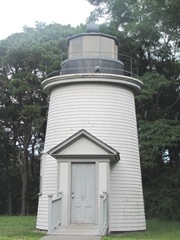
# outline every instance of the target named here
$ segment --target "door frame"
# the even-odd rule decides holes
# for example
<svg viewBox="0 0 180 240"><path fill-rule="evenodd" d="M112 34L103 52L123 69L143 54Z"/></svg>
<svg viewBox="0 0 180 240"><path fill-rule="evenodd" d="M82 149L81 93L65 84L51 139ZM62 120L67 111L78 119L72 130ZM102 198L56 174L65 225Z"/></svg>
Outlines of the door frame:
<svg viewBox="0 0 180 240"><path fill-rule="evenodd" d="M65 184L57 184L57 193L61 191L63 194L62 202L63 206L62 213L63 218L62 225L66 226L72 224L71 219L71 188L72 190L71 181L72 177L71 175L72 163L94 163L95 165L95 186L96 184L95 191L95 219L94 224L97 225L99 224L100 216L100 194L104 191L109 192L110 186L109 176L110 172L110 159L106 158L91 157L81 156L77 157L79 158L73 157L60 159L57 161L58 165L57 176L57 182L61 182L61 183L65 181ZM102 165L106 165L106 170L102 170ZM106 180L103 178L102 180L102 176L106 178ZM61 167L61 164L63 164L63 167Z"/></svg>
<svg viewBox="0 0 180 240"><path fill-rule="evenodd" d="M94 223L92 224L97 224L98 222L98 203L97 205L98 199L98 181L97 183L98 175L98 160L90 159L81 159L81 157L78 159L76 159L69 161L69 195L68 201L69 211L68 217L69 221L68 220L69 224L75 224L73 223L72 222L72 200L71 196L72 190L72 164L80 163L84 164L89 163L93 163L95 168L95 180L94 199Z"/></svg>
<svg viewBox="0 0 180 240"><path fill-rule="evenodd" d="M74 223L73 221L72 214L73 216L73 211L72 207L73 209L72 198L72 179L73 181L72 176L73 178L72 173L73 165L76 164L93 164L94 166L94 188L93 199L94 197L93 202L94 202L93 206L94 214L94 219L92 223L81 223L84 224L96 224L97 222L97 215L96 217L97 211L97 181L97 165L95 161L72 161L71 164L71 168L70 175L71 175L69 192L70 202L70 223L73 224L77 224L79 223Z"/></svg>

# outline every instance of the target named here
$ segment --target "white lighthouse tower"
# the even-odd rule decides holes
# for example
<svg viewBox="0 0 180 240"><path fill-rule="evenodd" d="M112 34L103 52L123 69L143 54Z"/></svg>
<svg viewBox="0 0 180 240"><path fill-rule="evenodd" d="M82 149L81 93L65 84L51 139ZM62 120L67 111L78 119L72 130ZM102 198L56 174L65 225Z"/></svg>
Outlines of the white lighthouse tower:
<svg viewBox="0 0 180 240"><path fill-rule="evenodd" d="M63 62L61 68L61 75L46 79L42 84L43 88L49 93L50 99L47 126L45 145L41 160L40 189L37 222L37 228L61 234L66 232L81 233L86 230L86 234L102 235L112 232L137 231L146 229L140 165L137 130L134 95L140 91L143 83L136 78L125 74L123 62L118 59L118 41L116 37L100 33L97 26L93 24L87 27L87 32L68 38L68 59Z"/></svg>

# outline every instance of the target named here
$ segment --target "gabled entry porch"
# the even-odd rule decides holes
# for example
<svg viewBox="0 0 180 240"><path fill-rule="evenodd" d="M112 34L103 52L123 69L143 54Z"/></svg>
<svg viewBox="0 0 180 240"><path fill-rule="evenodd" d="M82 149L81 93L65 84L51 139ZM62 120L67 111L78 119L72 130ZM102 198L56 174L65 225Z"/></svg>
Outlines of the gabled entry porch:
<svg viewBox="0 0 180 240"><path fill-rule="evenodd" d="M48 221L48 233L61 234L75 234L104 235L108 232L108 227L109 221L108 217L109 207L109 200L108 196L109 188L109 163L115 161L119 160L119 153L114 149L93 136L85 130L81 130L49 151L48 154L57 159L57 192L54 196L49 194Z"/></svg>

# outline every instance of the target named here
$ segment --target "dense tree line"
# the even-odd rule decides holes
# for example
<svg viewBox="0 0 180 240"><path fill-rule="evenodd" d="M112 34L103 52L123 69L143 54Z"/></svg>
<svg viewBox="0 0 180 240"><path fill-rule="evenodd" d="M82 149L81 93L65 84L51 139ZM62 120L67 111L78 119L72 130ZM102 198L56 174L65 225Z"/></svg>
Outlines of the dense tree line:
<svg viewBox="0 0 180 240"><path fill-rule="evenodd" d="M138 62L139 78L144 82L144 88L141 93L136 99L139 139L145 203L147 217L163 217L180 219L180 138L180 87L179 83L180 77L179 49L180 43L179 21L180 7L177 0L162 0L158 1L152 0L130 0L126 1L116 0L87 0L96 7L87 21L95 21L102 16L106 21L99 26L101 32L117 36L120 43L119 53L131 56ZM66 37L85 31L85 26L81 25L75 28L58 24L46 24L37 22L34 28L25 27L22 33L13 34L4 40L0 41L0 150L0 180L1 184L0 207L0 213L19 214L35 213L37 206L37 198L39 183L39 154L43 146L45 133L48 104L48 96L41 90L41 83L50 73L60 70L60 63L66 56L62 54L67 52Z"/></svg>
<svg viewBox="0 0 180 240"><path fill-rule="evenodd" d="M139 96L136 97L136 101L138 125L140 150L144 192L145 208L147 217L160 217L180 219L180 141L180 54L179 50L180 46L180 20L179 22L180 9L179 0L129 0L125 1L119 0L87 0L95 6L95 10L90 14L89 21L95 20L104 17L106 21L101 27L104 31L117 36L120 42L120 53L125 53L131 56L137 60L139 64L139 75L144 84L144 88Z"/></svg>
<svg viewBox="0 0 180 240"><path fill-rule="evenodd" d="M1 184L0 207L0 213L20 213L24 215L28 213L36 212L37 202L37 197L39 185L39 153L43 147L46 124L46 119L48 104L48 99L46 94L42 91L41 82L51 73L60 69L60 65L63 58L63 53L67 52L66 45L67 37L83 31L83 26L72 28L70 25L64 26L57 24L51 24L47 26L43 23L37 22L35 28L24 27L24 32L10 35L7 39L0 41L0 134L0 180Z"/></svg>

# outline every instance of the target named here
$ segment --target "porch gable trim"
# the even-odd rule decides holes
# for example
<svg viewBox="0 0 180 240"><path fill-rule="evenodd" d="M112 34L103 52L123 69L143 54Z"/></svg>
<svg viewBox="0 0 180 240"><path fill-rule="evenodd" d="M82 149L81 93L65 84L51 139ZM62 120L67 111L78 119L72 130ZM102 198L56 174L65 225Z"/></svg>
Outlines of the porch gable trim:
<svg viewBox="0 0 180 240"><path fill-rule="evenodd" d="M64 158L72 158L82 157L91 158L95 157L102 158L107 158L107 157L112 161L116 161L120 160L120 156L118 151L108 145L85 130L83 129L73 135L68 138L64 141L54 147L47 152L48 154L57 159ZM80 153L76 154L66 153L65 155L63 151L65 150L76 142L82 138L84 138L86 139L93 144L98 148L102 150L103 152L98 154L91 152L93 153Z"/></svg>

